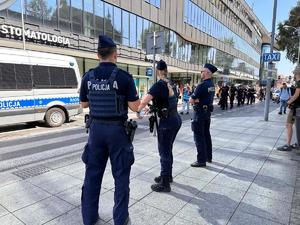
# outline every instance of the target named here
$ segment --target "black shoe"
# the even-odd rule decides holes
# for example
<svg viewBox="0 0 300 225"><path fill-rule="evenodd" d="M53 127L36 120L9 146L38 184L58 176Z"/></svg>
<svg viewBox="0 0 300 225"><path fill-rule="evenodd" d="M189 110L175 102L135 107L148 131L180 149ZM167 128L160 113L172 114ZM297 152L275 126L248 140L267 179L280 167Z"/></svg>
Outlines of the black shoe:
<svg viewBox="0 0 300 225"><path fill-rule="evenodd" d="M280 115L282 115L282 112L277 113Z"/></svg>
<svg viewBox="0 0 300 225"><path fill-rule="evenodd" d="M278 151L291 151L292 149L293 148L289 145L286 144L282 146L277 148Z"/></svg>
<svg viewBox="0 0 300 225"><path fill-rule="evenodd" d="M180 112L181 115L183 115L183 112Z"/></svg>
<svg viewBox="0 0 300 225"><path fill-rule="evenodd" d="M286 114L286 111L284 111L284 114Z"/></svg>
<svg viewBox="0 0 300 225"><path fill-rule="evenodd" d="M186 112L186 114L189 114L189 112Z"/></svg>
<svg viewBox="0 0 300 225"><path fill-rule="evenodd" d="M197 161L193 163L192 162L191 167L206 167L206 163L204 162L205 163L201 163Z"/></svg>
<svg viewBox="0 0 300 225"><path fill-rule="evenodd" d="M160 183L162 178L163 177L159 176L154 178L155 183ZM173 182L173 178L171 175L169 178L169 182L172 183Z"/></svg>
<svg viewBox="0 0 300 225"><path fill-rule="evenodd" d="M169 177L163 177L162 175L161 180L161 182L160 183L151 185L151 189L156 192L170 192L171 190L169 179Z"/></svg>
<svg viewBox="0 0 300 225"><path fill-rule="evenodd" d="M212 163L212 159L207 159L208 164L209 163Z"/></svg>

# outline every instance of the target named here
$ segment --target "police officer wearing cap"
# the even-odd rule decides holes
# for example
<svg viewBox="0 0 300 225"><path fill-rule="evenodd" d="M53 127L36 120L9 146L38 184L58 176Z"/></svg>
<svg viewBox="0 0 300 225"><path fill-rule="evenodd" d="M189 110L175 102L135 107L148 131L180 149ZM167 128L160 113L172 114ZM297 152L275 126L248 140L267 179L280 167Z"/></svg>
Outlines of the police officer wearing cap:
<svg viewBox="0 0 300 225"><path fill-rule="evenodd" d="M160 154L161 171L160 176L154 178L155 183L151 187L152 190L158 192L170 192L171 190L170 183L173 181L172 174L173 157L172 150L174 141L182 123L181 118L177 111L177 98L169 81L167 78L167 64L161 59L157 64L157 75L159 79L150 89L147 95L144 96L138 109L139 112L152 100L154 107L158 109L159 124L157 130L158 144L159 156Z"/></svg>
<svg viewBox="0 0 300 225"><path fill-rule="evenodd" d="M197 150L197 161L191 164L192 167L205 167L207 162L212 162L212 145L210 131L211 112L213 111L213 103L215 92L215 88L212 79L212 74L217 71L216 67L210 64L205 64L203 70L201 71L201 75L203 82L197 86L196 90L192 95L190 99L190 103L194 105L194 112L192 124L192 130L194 133L194 138Z"/></svg>
<svg viewBox="0 0 300 225"><path fill-rule="evenodd" d="M116 46L111 38L104 36L99 36L98 52L98 56L100 63L96 68L92 69L85 74L82 80L80 95L81 104L83 108L89 107L90 111L90 126L88 142L85 147L82 157L83 161L86 165L85 177L82 189L82 211L83 223L86 225L95 225L99 219L98 210L99 197L103 175L108 158L110 158L112 172L115 182L115 188L114 197L115 205L113 211L114 225L124 225L129 224L129 215L128 211L129 195L129 179L131 167L134 161L133 145L126 134L124 124L128 117L128 106L132 111L137 111L140 103L132 76L116 66L117 56L117 51Z"/></svg>

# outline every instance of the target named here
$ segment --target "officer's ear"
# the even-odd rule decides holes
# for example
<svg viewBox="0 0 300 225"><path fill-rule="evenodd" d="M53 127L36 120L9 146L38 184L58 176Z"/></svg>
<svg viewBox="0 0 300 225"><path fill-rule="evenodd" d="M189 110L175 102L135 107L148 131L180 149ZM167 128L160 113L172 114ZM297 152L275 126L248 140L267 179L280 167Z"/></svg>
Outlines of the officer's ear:
<svg viewBox="0 0 300 225"><path fill-rule="evenodd" d="M100 60L101 58L98 52L97 54L97 59Z"/></svg>

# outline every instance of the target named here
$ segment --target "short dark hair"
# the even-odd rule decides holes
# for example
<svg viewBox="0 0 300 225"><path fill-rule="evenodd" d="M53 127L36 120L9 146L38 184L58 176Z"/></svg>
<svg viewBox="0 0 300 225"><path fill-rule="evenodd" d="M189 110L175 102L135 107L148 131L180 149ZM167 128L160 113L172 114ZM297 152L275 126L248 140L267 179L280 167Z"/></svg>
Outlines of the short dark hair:
<svg viewBox="0 0 300 225"><path fill-rule="evenodd" d="M98 52L99 56L103 59L106 59L110 56L116 51L117 51L116 47L108 47L104 48L98 48Z"/></svg>
<svg viewBox="0 0 300 225"><path fill-rule="evenodd" d="M286 85L285 81L282 85Z"/></svg>

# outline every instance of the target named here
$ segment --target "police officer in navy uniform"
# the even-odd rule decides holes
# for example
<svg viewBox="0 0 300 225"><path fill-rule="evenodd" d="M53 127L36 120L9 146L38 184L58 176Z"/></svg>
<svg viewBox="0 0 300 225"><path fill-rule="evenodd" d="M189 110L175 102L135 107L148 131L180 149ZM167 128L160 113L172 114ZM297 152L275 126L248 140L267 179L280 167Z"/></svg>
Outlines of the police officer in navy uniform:
<svg viewBox="0 0 300 225"><path fill-rule="evenodd" d="M154 178L155 183L151 187L152 190L158 192L170 192L171 190L170 184L173 180L172 173L173 157L172 150L174 141L182 123L181 118L177 111L177 97L167 77L167 64L161 59L157 64L157 75L159 79L150 89L147 95L144 96L138 109L138 113L152 100L154 107L158 109L159 124L157 130L158 144L159 156L160 154L161 171L160 176Z"/></svg>
<svg viewBox="0 0 300 225"><path fill-rule="evenodd" d="M113 217L115 225L125 225L130 223L128 210L129 196L129 179L131 167L134 161L133 145L126 134L124 124L128 117L128 107L132 110L136 112L140 103L132 76L116 66L117 56L117 51L116 46L111 38L104 36L99 36L98 52L98 56L100 63L96 68L92 69L85 74L82 80L80 95L81 104L83 108L89 107L90 111L89 130L89 137L82 156L82 160L86 165L86 169L84 183L82 189L82 211L83 223L86 225L95 225L99 219L98 210L99 197L103 175L108 158L110 159L115 185Z"/></svg>
<svg viewBox="0 0 300 225"><path fill-rule="evenodd" d="M192 95L190 99L190 103L194 105L194 114L192 124L192 130L194 133L194 140L196 145L197 151L197 161L191 164L192 167L205 167L207 162L212 162L212 145L210 131L211 113L213 110L213 103L215 92L215 88L212 79L212 74L217 71L216 67L210 64L205 64L201 74L203 81L202 83L198 85L195 91Z"/></svg>

